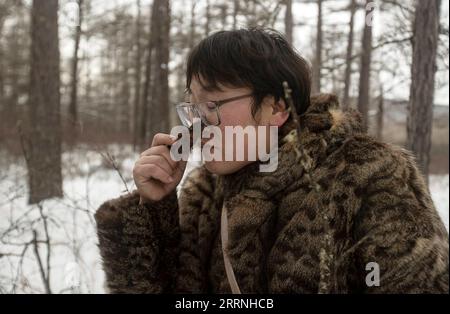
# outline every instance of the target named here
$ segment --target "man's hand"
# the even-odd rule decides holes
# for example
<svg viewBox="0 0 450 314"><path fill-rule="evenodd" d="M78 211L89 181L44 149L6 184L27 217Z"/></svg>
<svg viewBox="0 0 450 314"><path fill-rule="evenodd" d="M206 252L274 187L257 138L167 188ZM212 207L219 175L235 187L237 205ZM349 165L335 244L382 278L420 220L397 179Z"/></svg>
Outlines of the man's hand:
<svg viewBox="0 0 450 314"><path fill-rule="evenodd" d="M186 166L186 161L173 161L170 156L169 148L177 139L167 134L159 133L154 136L152 144L150 148L143 152L138 160L135 164L133 171L134 180L141 198L141 202L148 200L157 201L162 199L173 191L179 183L184 173Z"/></svg>

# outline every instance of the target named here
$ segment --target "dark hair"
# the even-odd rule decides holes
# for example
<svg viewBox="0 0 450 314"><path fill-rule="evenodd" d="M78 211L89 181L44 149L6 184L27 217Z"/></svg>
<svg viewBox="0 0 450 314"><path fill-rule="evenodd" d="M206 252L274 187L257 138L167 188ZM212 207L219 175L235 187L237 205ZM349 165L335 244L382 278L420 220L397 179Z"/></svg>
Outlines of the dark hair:
<svg viewBox="0 0 450 314"><path fill-rule="evenodd" d="M218 84L236 87L247 87L253 90L253 105L252 112L255 113L266 96L272 95L277 101L284 97L283 81L287 81L292 91L292 98L298 114L304 113L310 104L311 74L309 65L305 59L300 56L281 34L273 30L256 28L227 31L219 31L205 38L194 47L188 58L186 76L186 89L190 88L192 78L201 76L203 80L199 82L207 90L220 90Z"/></svg>

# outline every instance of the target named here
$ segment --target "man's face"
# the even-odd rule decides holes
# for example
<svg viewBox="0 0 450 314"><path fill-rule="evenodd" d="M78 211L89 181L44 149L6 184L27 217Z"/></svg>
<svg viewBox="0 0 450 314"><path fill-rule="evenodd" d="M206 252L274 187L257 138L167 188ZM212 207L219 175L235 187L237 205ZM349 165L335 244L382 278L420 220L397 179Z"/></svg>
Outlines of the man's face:
<svg viewBox="0 0 450 314"><path fill-rule="evenodd" d="M255 143L256 149L256 159L258 159L258 138L244 134L244 145L239 145L234 136L230 144L229 137L225 143L225 126L233 127L240 126L243 128L248 127L267 126L266 140L266 147L270 144L268 134L269 126L279 124L278 120L274 120L273 107L273 97L267 97L263 102L261 106L254 116L252 114L252 97L247 97L224 104L218 108L221 123L217 126L220 130L222 135L222 143L221 147L214 147L210 149L211 154L218 154L222 156L221 161L214 160L210 161L205 161L205 166L210 172L221 175L232 173L255 161L249 159L249 153L248 148L249 141ZM191 82L190 91L190 103L200 103L210 101L217 101L239 96L250 94L252 91L248 88L236 88L220 85L221 91L217 90L213 91L206 91L199 82L197 77L193 77ZM233 161L226 161L225 151L232 148ZM236 160L237 153L243 153L243 161ZM209 139L203 139L201 143L205 144ZM287 113L281 124L287 119ZM274 115L280 115L279 112ZM218 153L214 150L220 150Z"/></svg>

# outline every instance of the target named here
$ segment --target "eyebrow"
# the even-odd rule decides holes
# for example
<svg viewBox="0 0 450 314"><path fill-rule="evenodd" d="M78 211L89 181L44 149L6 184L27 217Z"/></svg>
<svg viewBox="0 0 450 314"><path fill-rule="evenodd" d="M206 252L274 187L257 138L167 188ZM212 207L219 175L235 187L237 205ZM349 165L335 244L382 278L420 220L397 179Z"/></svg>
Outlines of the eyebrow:
<svg viewBox="0 0 450 314"><path fill-rule="evenodd" d="M190 88L186 88L185 91L185 95L188 96L193 96L193 93L191 89ZM199 96L200 98L205 95L204 91L208 91L204 88L202 88L199 92L198 98Z"/></svg>
<svg viewBox="0 0 450 314"><path fill-rule="evenodd" d="M207 85L201 85L201 88L198 95L197 94L198 98L201 98L205 96L205 92L223 92L223 89L219 87L221 86ZM194 96L192 90L191 91L190 87L186 87L184 93L185 91L185 96Z"/></svg>
<svg viewBox="0 0 450 314"><path fill-rule="evenodd" d="M207 92L221 92L225 91L218 85L215 85L212 84L208 85L202 85L202 89Z"/></svg>

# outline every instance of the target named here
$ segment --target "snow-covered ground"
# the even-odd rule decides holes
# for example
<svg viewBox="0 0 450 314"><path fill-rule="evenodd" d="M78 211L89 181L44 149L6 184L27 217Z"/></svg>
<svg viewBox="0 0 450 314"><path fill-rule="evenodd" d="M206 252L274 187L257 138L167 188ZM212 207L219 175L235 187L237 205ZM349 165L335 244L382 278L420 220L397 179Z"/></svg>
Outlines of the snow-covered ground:
<svg viewBox="0 0 450 314"><path fill-rule="evenodd" d="M43 216L48 217L47 223L50 236L51 254L50 285L53 293L61 293L65 292L102 293L104 278L101 268L93 215L98 207L105 201L123 194L127 190L135 189L131 174L136 156L129 147L110 146L97 151L80 148L70 153L63 153L64 198L48 200L42 203ZM13 254L0 259L0 292L34 293L45 292L38 266L33 244L25 245L33 239L32 229L36 230L38 240L47 240L38 206L27 206L27 194L26 169L23 161L19 163L11 163L8 168L0 166L0 254ZM47 257L46 243L39 243L40 258L46 265ZM113 167L107 153L115 159L118 170ZM5 161L8 157L1 155L0 160ZM9 231L11 225L19 227ZM123 177L122 181L118 169ZM26 252L22 254L26 246Z"/></svg>
<svg viewBox="0 0 450 314"><path fill-rule="evenodd" d="M429 183L430 187L430 191L435 205L446 227L447 231L449 230L449 175L448 174L444 175L434 175L430 176L430 181Z"/></svg>
<svg viewBox="0 0 450 314"><path fill-rule="evenodd" d="M81 147L72 152L63 154L64 198L44 201L40 206L27 206L27 174L23 160L15 160L9 155L0 150L0 293L41 293L45 291L34 245L38 247L39 257L47 274L47 260L50 259L50 287L53 293L104 293L104 275L101 269L101 262L97 246L97 240L93 215L98 207L106 200L117 197L126 191L135 189L131 174L137 155L128 147L114 145L95 150ZM449 175L431 176L430 188L437 208L448 230L449 226ZM44 220L47 224L50 243L50 255L48 257L45 228ZM37 232L37 244L33 243L33 230ZM112 166L112 159L117 167Z"/></svg>

